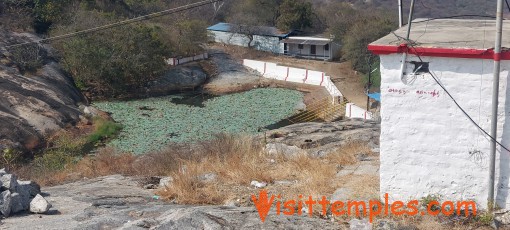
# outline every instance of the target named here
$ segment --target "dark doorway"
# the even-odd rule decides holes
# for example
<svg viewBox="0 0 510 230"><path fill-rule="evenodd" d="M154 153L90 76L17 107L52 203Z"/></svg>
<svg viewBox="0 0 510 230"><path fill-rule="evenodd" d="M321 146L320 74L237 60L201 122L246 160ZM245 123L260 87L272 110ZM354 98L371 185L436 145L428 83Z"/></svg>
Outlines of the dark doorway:
<svg viewBox="0 0 510 230"><path fill-rule="evenodd" d="M310 54L315 55L316 53L316 45L311 45L310 50Z"/></svg>

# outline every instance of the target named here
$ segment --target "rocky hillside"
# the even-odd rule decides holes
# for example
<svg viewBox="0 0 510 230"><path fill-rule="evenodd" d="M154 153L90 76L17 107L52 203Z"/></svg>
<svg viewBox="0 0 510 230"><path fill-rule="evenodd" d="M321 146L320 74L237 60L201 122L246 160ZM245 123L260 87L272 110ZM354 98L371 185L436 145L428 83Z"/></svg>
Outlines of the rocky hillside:
<svg viewBox="0 0 510 230"><path fill-rule="evenodd" d="M279 180L264 182L253 181L249 184L238 186L233 181L226 187L215 187L230 197L226 202L209 205L180 205L176 199L167 200L162 193L168 189L179 188L182 175L172 174L168 177L154 176L149 177L112 175L89 179L85 178L75 182L49 187L41 187L41 194L52 205L51 209L43 214L29 214L35 211L17 213L2 220L0 228L11 229L64 229L94 229L344 229L350 227L354 229L369 229L365 219L362 227L354 228L360 223L346 220L339 221L331 216L323 217L314 214L311 218L305 210L302 215L277 215L274 205L263 223L250 196L257 194L261 187L275 194L283 194L296 191L296 180ZM357 155L356 164L332 167L322 164L322 167L339 171L331 176L321 174L321 179L335 185L335 181L346 181L332 194L325 194L332 200L347 200L355 197L358 199L367 192L367 185L373 182L371 178L378 178L378 153L379 125L373 122L364 122L360 120L349 120L330 123L309 123L297 124L271 131L266 137L268 143L263 152L256 154L270 157L273 161L273 167L285 158L293 158L303 151L307 152L306 156L317 159L326 157L329 152L342 147L348 142L367 142L374 153L370 154L364 152ZM212 172L198 177L201 182L196 185L201 187L213 184L220 185L222 174ZM224 144L221 148L230 149L229 144ZM143 158L138 158L137 162L144 162ZM154 162L151 167L159 167ZM304 169L297 174L305 174ZM313 167L314 172L321 169ZM363 189L358 185L364 184ZM188 193L198 192L189 190Z"/></svg>
<svg viewBox="0 0 510 230"><path fill-rule="evenodd" d="M273 212L263 224L260 220L259 215L254 207L217 206L188 206L172 204L159 200L151 191L140 188L135 178L124 177L119 175L114 175L43 189L47 193L51 195L45 198L57 209L51 209L48 215L13 216L3 220L2 228L13 229L131 229L275 229L284 227L290 229L337 229L338 225L329 221L301 216L277 216Z"/></svg>
<svg viewBox="0 0 510 230"><path fill-rule="evenodd" d="M69 125L75 124L79 119L82 113L79 108L79 104L84 102L83 96L76 88L71 78L62 71L60 67L55 61L50 48L37 45L31 45L27 47L5 48L6 45L29 41L37 38L29 34L20 34L2 30L0 34L0 99L0 137L0 151L7 149L33 150L42 144L44 136Z"/></svg>

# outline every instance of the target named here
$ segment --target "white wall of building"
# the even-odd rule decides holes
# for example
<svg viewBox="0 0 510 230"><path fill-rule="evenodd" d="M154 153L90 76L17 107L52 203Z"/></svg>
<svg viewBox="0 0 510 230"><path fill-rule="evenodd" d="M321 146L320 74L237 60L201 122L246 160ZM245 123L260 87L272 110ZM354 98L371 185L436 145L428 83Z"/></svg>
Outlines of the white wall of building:
<svg viewBox="0 0 510 230"><path fill-rule="evenodd" d="M316 45L316 52L315 54L311 54L311 45L303 45L303 49L299 49L299 45L297 44L288 44L288 52L291 54L306 55L328 57L330 56L330 52L329 50L325 50L325 46L320 45Z"/></svg>
<svg viewBox="0 0 510 230"><path fill-rule="evenodd" d="M320 59L327 60L331 60L334 58L338 57L339 51L341 47L338 44L334 43L330 43L329 46L329 50L325 50L325 46L320 45L316 45L316 54L311 54L311 45L303 45L303 49L299 49L299 45L297 44L288 44L287 47L287 55L301 55L306 56L310 58Z"/></svg>
<svg viewBox="0 0 510 230"><path fill-rule="evenodd" d="M475 200L481 208L486 207L488 190L489 140L468 120L436 82L427 74L406 77L407 85L399 78L401 54L381 55L381 97L382 105L381 109L380 170L380 189L381 195L388 193L391 200L402 200L419 199L428 195L439 194L445 200ZM434 72L445 87L472 118L489 133L490 127L493 61L489 60L452 58L422 57L423 61L430 62L429 69ZM510 92L507 88L509 77L510 61L503 61L500 88L498 139L506 146L510 146ZM497 205L503 208L510 208L509 180L510 176L510 153L503 151L497 157L496 187ZM406 73L412 73L414 65L409 64ZM420 61L414 56L410 56L409 61Z"/></svg>
<svg viewBox="0 0 510 230"><path fill-rule="evenodd" d="M283 44L280 43L280 39L277 37L253 35L252 47L258 50L271 52L276 53L283 53ZM244 47L248 47L250 39L245 35L234 33L218 31L210 31L211 35L214 37L214 41L220 43L231 45L235 45Z"/></svg>

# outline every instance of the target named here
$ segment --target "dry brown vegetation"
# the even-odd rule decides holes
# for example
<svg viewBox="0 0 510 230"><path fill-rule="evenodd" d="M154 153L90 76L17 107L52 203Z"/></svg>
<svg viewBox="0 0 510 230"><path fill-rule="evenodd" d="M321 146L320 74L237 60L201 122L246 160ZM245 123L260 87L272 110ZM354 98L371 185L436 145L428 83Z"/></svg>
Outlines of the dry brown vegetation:
<svg viewBox="0 0 510 230"><path fill-rule="evenodd" d="M87 156L77 161L68 163L63 170L34 170L28 167L17 168L16 172L21 178L34 180L43 185L53 185L88 178L117 174L146 177L155 176L170 176L174 179L170 186L157 191L158 195L167 200L182 204L224 204L232 200L242 206L253 206L250 196L258 193L258 189L249 185L254 180L268 183L267 189L270 194L281 194L281 200L295 199L300 195L313 197L318 200L321 196L329 196L338 188L345 187L353 191L352 200L378 199L379 177L369 175L354 175L336 176L339 168L359 163L357 157L358 153L370 153L370 150L365 143L353 142L344 146L324 157L312 157L305 153L296 154L291 156L280 153L271 155L264 151L264 140L245 136L218 135L212 140L199 143L195 145L183 145L173 146L164 151L140 156L119 152L111 148L102 148L93 156ZM482 216L474 218L453 219L443 216L390 217L400 227L412 226L421 229L464 229L468 227L475 229L485 229L487 220ZM341 216L334 219L338 222L347 222L351 217ZM315 205L315 216L325 218L320 214L321 206ZM203 175L216 175L208 179Z"/></svg>
<svg viewBox="0 0 510 230"><path fill-rule="evenodd" d="M254 180L269 183L268 189L281 194L285 197L294 197L299 194L303 194L316 196L329 195L337 189L345 179L335 177L339 166L357 163L356 154L370 151L364 143L351 143L323 158L315 158L304 153L293 156L287 156L283 154L269 155L263 151L263 141L246 136L219 135L212 140L203 142L193 145L173 146L164 151L140 156L124 153L119 153L110 148L102 148L94 156L87 156L77 161L67 163L63 170L34 170L30 167L21 167L16 170L20 177L34 180L43 185L52 185L82 179L114 174L145 176L172 176L174 180L171 186L158 192L162 197L186 204L221 204L227 200L237 198L241 198L249 203L248 195L253 194L257 190L250 186L250 182ZM207 174L213 174L217 177L210 182L201 178ZM283 186L273 183L277 181L287 181L293 183Z"/></svg>

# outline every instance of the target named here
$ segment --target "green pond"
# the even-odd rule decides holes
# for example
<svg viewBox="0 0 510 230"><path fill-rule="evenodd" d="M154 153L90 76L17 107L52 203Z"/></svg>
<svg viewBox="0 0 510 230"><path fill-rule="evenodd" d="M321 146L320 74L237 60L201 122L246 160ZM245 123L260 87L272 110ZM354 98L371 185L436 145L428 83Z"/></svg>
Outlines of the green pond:
<svg viewBox="0 0 510 230"><path fill-rule="evenodd" d="M139 154L160 150L172 143L192 142L209 138L218 133L257 133L263 128L279 122L293 114L296 106L303 99L303 94L297 91L277 88L266 88L264 89L256 89L246 92L216 97L203 97L199 95L177 95L139 100L127 101L101 102L93 103L97 108L110 113L115 120L123 125L123 130L117 138L108 144L123 151Z"/></svg>

